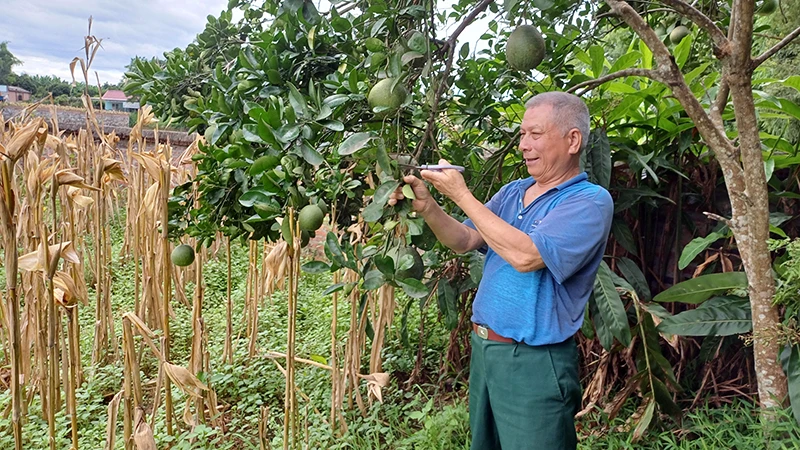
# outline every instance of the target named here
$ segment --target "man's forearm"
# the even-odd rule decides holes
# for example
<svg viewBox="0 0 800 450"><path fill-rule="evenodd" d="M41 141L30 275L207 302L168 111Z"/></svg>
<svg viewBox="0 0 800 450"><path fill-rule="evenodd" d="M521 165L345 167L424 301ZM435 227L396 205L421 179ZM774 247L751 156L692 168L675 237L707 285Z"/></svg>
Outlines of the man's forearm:
<svg viewBox="0 0 800 450"><path fill-rule="evenodd" d="M545 267L544 263L538 250L532 240L522 231L505 222L470 194L456 201L458 205L471 219L482 239L493 250L517 270L523 272L538 270Z"/></svg>
<svg viewBox="0 0 800 450"><path fill-rule="evenodd" d="M464 253L479 248L485 244L479 233L473 229L461 223L443 211L439 205L435 204L428 211L421 213L423 218L441 243L457 253Z"/></svg>

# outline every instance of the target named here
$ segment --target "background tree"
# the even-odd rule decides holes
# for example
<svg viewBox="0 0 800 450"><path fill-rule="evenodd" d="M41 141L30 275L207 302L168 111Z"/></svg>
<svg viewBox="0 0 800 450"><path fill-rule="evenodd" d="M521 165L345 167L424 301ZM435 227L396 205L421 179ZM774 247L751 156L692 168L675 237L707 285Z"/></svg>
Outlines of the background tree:
<svg viewBox="0 0 800 450"><path fill-rule="evenodd" d="M11 53L7 46L9 42L5 41L0 43L0 84L8 84L9 77L13 74L12 70L14 66L23 63Z"/></svg>

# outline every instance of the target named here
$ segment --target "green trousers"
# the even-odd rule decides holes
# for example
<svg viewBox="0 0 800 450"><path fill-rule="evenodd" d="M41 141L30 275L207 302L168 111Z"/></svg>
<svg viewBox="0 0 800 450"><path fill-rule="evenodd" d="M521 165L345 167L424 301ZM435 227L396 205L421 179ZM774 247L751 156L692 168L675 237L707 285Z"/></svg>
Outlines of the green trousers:
<svg viewBox="0 0 800 450"><path fill-rule="evenodd" d="M578 412L581 399L581 390L578 374L578 355L575 340L571 339L559 344L533 347L523 344L508 344L482 339L473 332L471 337L472 349L469 388L470 394L469 409L472 438L471 450L573 450L578 446L573 416Z"/></svg>

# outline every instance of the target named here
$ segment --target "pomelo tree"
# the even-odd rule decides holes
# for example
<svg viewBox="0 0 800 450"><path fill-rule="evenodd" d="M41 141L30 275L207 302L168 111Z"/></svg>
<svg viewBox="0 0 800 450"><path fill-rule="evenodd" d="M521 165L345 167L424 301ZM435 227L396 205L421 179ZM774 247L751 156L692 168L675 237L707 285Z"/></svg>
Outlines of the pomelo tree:
<svg viewBox="0 0 800 450"><path fill-rule="evenodd" d="M760 400L763 407L777 406L786 395L787 384L777 356L784 327L772 302L774 283L769 249L770 215L767 180L774 170L795 164L786 156L793 144L778 136L760 135L757 111L772 111L798 118L796 106L754 91L754 76L762 64L798 37L800 27L754 54L754 28L763 26L754 1L704 2L695 6L680 0L664 0L660 6L646 2L490 1L455 1L448 10L440 1L338 1L322 12L309 0L230 1L228 11L212 18L194 43L166 54L164 62L136 59L125 89L150 104L163 122L176 121L206 136L197 159L200 208L192 211L188 233L209 242L217 231L236 237L277 239L288 207L300 210L310 204L330 206L332 223L345 237L329 234L325 242L329 263L315 265L315 271L348 268L359 272L363 289L375 289L390 282L414 298L426 299L434 286L443 319L454 329L465 306L456 300L480 279L479 257L456 258L436 246L423 222L404 204L388 208L386 203L408 165L445 158L467 167L466 180L477 197L487 199L502 183L525 174L515 153L522 101L533 93L557 89L584 94L596 123L583 162L593 181L611 188L617 203L612 250L626 251L602 267L587 317L586 336L597 336L605 349L632 344L631 328L616 286L650 300L645 242L630 231L644 228L622 220L635 205L656 209L670 199L654 188L671 173L679 184L690 179L675 163L684 153L709 166L720 164L731 209L707 212L733 233L746 275ZM678 384L661 352L653 319L643 315L634 326L643 354L651 354L661 381L651 382L647 394L669 412L671 399L663 385ZM534 71L518 71L505 61L508 36L520 25L534 25L544 38L546 55ZM398 257L410 243L427 252L422 257L431 272L428 279L410 276L417 264L413 255ZM458 42L468 28L483 33L477 41ZM679 241L681 194L678 190L675 237ZM243 20L233 22L232 8L243 11ZM755 82L794 84L796 80L759 80ZM680 264L676 261L672 281L677 283Z"/></svg>

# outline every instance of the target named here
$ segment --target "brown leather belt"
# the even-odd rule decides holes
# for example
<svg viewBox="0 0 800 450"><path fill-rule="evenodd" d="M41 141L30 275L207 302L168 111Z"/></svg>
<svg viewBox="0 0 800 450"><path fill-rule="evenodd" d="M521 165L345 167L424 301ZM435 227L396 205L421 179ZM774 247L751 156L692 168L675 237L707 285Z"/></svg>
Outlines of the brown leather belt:
<svg viewBox="0 0 800 450"><path fill-rule="evenodd" d="M493 341L512 344L517 342L512 339L504 337L499 335L489 328L484 326L473 323L473 330L480 338Z"/></svg>

